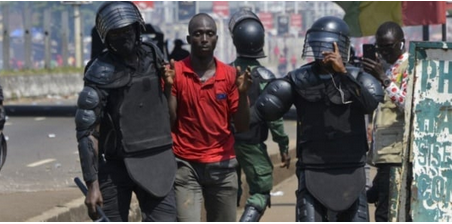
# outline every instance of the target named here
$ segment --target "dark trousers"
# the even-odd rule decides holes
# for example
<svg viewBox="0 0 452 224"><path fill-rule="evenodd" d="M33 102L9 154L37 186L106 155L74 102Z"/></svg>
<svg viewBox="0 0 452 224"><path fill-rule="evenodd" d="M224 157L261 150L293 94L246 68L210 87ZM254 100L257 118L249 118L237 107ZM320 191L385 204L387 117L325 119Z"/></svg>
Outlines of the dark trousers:
<svg viewBox="0 0 452 224"><path fill-rule="evenodd" d="M378 164L377 167L377 173L373 181L373 186L367 192L367 196L369 203L375 203L376 207L375 214L375 221L380 222L388 222L389 208L390 181L390 176L391 168L400 167L400 165L396 164Z"/></svg>
<svg viewBox="0 0 452 224"><path fill-rule="evenodd" d="M147 192L131 179L123 162L119 160L120 161L109 161L99 165L99 183L103 198L103 209L108 218L112 221L127 222L128 218L132 194L134 192L138 200L142 216L142 221L167 222L176 222L176 202L173 188L168 195L162 198L155 197Z"/></svg>

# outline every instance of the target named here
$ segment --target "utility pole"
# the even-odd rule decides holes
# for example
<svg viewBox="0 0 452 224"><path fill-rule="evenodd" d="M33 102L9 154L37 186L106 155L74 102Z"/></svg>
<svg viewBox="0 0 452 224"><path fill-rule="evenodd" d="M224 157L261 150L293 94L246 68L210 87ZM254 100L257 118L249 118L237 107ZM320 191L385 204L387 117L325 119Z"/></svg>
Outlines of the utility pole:
<svg viewBox="0 0 452 224"><path fill-rule="evenodd" d="M3 34L3 70L9 70L10 68L10 39L9 20L9 8L8 4L3 4L2 6Z"/></svg>
<svg viewBox="0 0 452 224"><path fill-rule="evenodd" d="M25 64L25 68L30 70L33 66L32 65L32 42L31 35L32 37L31 28L31 11L30 6L28 2L25 3L24 14L24 31L25 29L24 36L24 42L25 50L24 54L25 58L24 57Z"/></svg>
<svg viewBox="0 0 452 224"><path fill-rule="evenodd" d="M67 67L68 65L68 46L69 40L68 42L69 31L68 26L69 28L69 14L67 11L63 11L62 14L61 21L62 19L62 38L61 42L62 47L62 51L63 67Z"/></svg>
<svg viewBox="0 0 452 224"><path fill-rule="evenodd" d="M74 29L75 39L75 51L76 67L78 68L82 67L82 63L83 59L82 60L81 44L82 46L81 39L81 21L80 8L80 4L71 4L73 5L74 13L74 25L75 31Z"/></svg>
<svg viewBox="0 0 452 224"><path fill-rule="evenodd" d="M50 9L47 8L44 12L44 34L45 32L44 41L44 66L46 69L50 69L51 67L51 13Z"/></svg>
<svg viewBox="0 0 452 224"><path fill-rule="evenodd" d="M74 14L74 35L75 37L74 42L76 66L78 68L82 67L83 57L82 51L83 47L83 43L82 42L83 38L82 29L82 23L80 10L80 6L83 4L90 4L93 2L91 1L63 1L60 3L64 4L68 4L73 6Z"/></svg>

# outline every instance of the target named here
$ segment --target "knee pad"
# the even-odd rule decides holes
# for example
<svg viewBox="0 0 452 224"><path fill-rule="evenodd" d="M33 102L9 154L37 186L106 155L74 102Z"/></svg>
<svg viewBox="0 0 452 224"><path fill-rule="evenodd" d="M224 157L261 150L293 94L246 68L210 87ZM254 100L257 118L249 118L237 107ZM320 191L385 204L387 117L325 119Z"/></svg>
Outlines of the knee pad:
<svg viewBox="0 0 452 224"><path fill-rule="evenodd" d="M240 219L239 222L259 222L259 221L263 214L265 210L265 208L263 211L259 211L256 207L252 206L247 206L246 205L245 210Z"/></svg>
<svg viewBox="0 0 452 224"><path fill-rule="evenodd" d="M369 222L369 218L368 205L365 191L363 191L358 198L354 204L346 211L345 211L343 215L341 215L341 220L338 221L343 222L341 221L350 222Z"/></svg>
<svg viewBox="0 0 452 224"><path fill-rule="evenodd" d="M296 199L297 197L296 206L296 221L299 222L314 222L323 221L321 220L316 220L315 201L314 197L307 191L305 180L305 173L302 171L298 173L298 177L299 183L298 188L296 192Z"/></svg>
<svg viewBox="0 0 452 224"><path fill-rule="evenodd" d="M369 222L369 213L367 199L365 191L363 191L359 197L357 203L357 211L354 216L353 216L351 221L354 222Z"/></svg>
<svg viewBox="0 0 452 224"><path fill-rule="evenodd" d="M315 207L315 202L313 197L307 191L301 192L298 189L297 193L296 210L296 222L317 222L322 220L316 220Z"/></svg>

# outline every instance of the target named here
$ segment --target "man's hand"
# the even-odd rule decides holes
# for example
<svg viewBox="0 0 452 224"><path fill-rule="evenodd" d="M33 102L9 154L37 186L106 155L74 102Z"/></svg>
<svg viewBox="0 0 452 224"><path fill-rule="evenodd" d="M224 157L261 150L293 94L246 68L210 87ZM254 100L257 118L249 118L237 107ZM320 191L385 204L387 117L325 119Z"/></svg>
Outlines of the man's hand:
<svg viewBox="0 0 452 224"><path fill-rule="evenodd" d="M175 60L171 59L169 64L165 65L164 68L164 76L163 78L166 86L172 86L174 82L175 72L174 65L174 61Z"/></svg>
<svg viewBox="0 0 452 224"><path fill-rule="evenodd" d="M289 169L290 165L290 162L291 158L288 154L288 152L284 152L286 153L281 153L281 161L280 168L284 168L284 167L288 169Z"/></svg>
<svg viewBox="0 0 452 224"><path fill-rule="evenodd" d="M252 81L250 67L248 66L244 73L241 73L241 69L240 66L237 66L236 69L237 78L236 79L236 83L239 93L246 93L248 90L252 83Z"/></svg>
<svg viewBox="0 0 452 224"><path fill-rule="evenodd" d="M372 75L378 80L381 82L387 77L383 68L382 64L378 58L377 57L377 61L373 61L372 59L364 58L363 59L362 63L363 67L364 71L365 71Z"/></svg>
<svg viewBox="0 0 452 224"><path fill-rule="evenodd" d="M88 213L89 217L93 220L98 220L99 218L99 214L98 214L96 209L96 205L103 206L103 200L99 187L98 179L89 184L88 185L88 192L85 199L85 205L86 205L88 209Z"/></svg>
<svg viewBox="0 0 452 224"><path fill-rule="evenodd" d="M334 71L336 72L343 73L347 73L347 71L345 67L342 59L340 53L339 49L336 42L333 43L334 52L322 52L323 57L324 55L323 63L331 65Z"/></svg>

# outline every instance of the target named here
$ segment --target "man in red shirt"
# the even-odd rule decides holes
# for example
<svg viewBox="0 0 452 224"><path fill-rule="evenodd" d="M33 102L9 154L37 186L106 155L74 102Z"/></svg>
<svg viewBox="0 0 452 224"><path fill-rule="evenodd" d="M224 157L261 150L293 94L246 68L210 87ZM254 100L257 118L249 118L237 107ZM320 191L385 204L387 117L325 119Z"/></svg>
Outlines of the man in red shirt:
<svg viewBox="0 0 452 224"><path fill-rule="evenodd" d="M166 75L170 80L173 76L172 95L169 100L172 126L173 150L177 158L178 166L175 183L175 187L178 217L178 221L201 222L201 206L204 197L207 221L211 222L216 221L236 221L236 202L238 185L236 170L237 162L234 151L234 140L231 123L233 120L236 132L242 132L248 130L250 116L247 95L247 90L251 83L249 68L242 75L239 68L235 69L223 63L215 58L213 53L218 39L215 21L208 15L203 12L194 16L189 23L187 41L191 46L191 52L190 56L181 61L175 62L171 60L170 64L166 69Z"/></svg>

